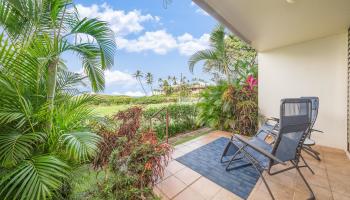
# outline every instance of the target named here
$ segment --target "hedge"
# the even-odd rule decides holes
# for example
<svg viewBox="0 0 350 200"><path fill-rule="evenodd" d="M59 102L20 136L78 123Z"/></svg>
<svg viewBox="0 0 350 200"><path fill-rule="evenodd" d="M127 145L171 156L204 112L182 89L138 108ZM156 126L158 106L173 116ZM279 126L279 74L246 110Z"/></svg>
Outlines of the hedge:
<svg viewBox="0 0 350 200"><path fill-rule="evenodd" d="M179 133L181 133L199 128L196 123L196 118L197 114L196 105L194 104L171 104L164 107L168 109L170 118L169 129L169 136L174 136ZM158 138L162 139L165 137L166 121L166 112L164 111L159 113L158 119L153 119L153 129L157 134ZM162 108L148 108L150 109L144 110L143 114L144 118L148 124L151 117Z"/></svg>

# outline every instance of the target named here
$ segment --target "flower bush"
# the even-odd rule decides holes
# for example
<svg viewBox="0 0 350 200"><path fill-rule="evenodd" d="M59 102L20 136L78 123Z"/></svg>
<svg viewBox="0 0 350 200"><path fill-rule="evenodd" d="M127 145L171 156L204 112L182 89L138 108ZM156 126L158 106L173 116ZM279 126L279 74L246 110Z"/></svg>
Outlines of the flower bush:
<svg viewBox="0 0 350 200"><path fill-rule="evenodd" d="M226 82L220 82L218 85L209 87L201 95L201 100L198 104L198 112L197 123L200 125L204 125L225 130L230 130L236 133L244 135L251 135L256 132L258 124L258 115L257 92L257 80L251 75L249 75L243 84L234 84Z"/></svg>

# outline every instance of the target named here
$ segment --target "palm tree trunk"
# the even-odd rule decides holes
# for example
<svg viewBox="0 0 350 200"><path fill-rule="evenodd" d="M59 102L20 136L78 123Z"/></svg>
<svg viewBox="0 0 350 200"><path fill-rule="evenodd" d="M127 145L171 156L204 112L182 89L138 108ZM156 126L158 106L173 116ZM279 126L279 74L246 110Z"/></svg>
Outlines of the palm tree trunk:
<svg viewBox="0 0 350 200"><path fill-rule="evenodd" d="M146 96L147 96L147 92L146 92L144 87L140 79L138 79L139 82Z"/></svg>
<svg viewBox="0 0 350 200"><path fill-rule="evenodd" d="M57 77L57 68L58 60L57 58L49 62L48 69L47 88L47 92L48 110L49 116L47 123L47 129L48 133L50 133L52 129L53 121L54 100L55 96Z"/></svg>

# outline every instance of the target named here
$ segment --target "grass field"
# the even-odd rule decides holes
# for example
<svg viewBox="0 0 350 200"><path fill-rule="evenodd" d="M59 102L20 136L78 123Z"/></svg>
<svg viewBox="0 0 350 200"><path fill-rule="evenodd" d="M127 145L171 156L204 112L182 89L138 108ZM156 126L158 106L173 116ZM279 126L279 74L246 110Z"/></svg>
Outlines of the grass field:
<svg viewBox="0 0 350 200"><path fill-rule="evenodd" d="M158 108L162 108L160 107L165 106L174 103L161 103L159 104L154 104L142 105L128 104L116 105L104 106L100 105L96 106L93 106L95 114L98 116L109 116L115 114L120 111L125 110L133 106L139 106L144 108L145 109L153 107Z"/></svg>

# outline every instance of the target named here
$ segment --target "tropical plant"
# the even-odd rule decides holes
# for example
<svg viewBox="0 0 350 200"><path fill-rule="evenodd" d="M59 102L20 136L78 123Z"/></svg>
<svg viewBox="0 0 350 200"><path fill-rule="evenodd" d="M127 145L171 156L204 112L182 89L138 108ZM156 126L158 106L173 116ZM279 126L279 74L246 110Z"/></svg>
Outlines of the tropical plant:
<svg viewBox="0 0 350 200"><path fill-rule="evenodd" d="M70 51L76 53L82 60L84 70L91 83L91 87L93 91L101 91L104 87L104 77L103 70L107 69L113 65L114 57L114 53L116 48L114 35L107 23L99 20L95 18L91 19L84 18L80 19L78 14L71 0L45 0L41 1L31 0L0 0L0 23L7 35L11 39L11 43L30 47L31 51L36 57L40 58L40 65L47 67L46 94L48 103L47 108L51 114L48 118L48 131L51 132L52 122L52 115L54 107L54 100L56 93L58 70L64 66L61 56L65 52ZM82 36L92 38L91 40L82 40Z"/></svg>
<svg viewBox="0 0 350 200"><path fill-rule="evenodd" d="M141 78L143 78L143 73L139 70L137 70L133 75L134 77L139 83L145 95L147 96L147 93L142 83Z"/></svg>
<svg viewBox="0 0 350 200"><path fill-rule="evenodd" d="M230 64L230 60L226 46L225 39L226 34L225 29L223 25L218 25L213 31L210 36L210 49L201 50L193 54L190 58L188 62L190 71L193 72L195 66L199 61L204 61L204 70L208 72L212 71L215 73L219 72L226 76L227 80L231 80L231 76L232 70Z"/></svg>
<svg viewBox="0 0 350 200"><path fill-rule="evenodd" d="M188 62L190 70L192 73L195 65L200 61L204 61L204 66L203 70L212 74L215 81L222 80L224 75L228 81L236 81L242 77L246 77L247 74L250 73L249 69L255 69L254 65L256 65L256 51L251 47L236 36L226 34L225 29L222 25L218 25L211 34L210 39L210 49L202 50L197 52L191 56ZM242 73L249 71L249 72L244 74Z"/></svg>
<svg viewBox="0 0 350 200"><path fill-rule="evenodd" d="M256 79L250 75L242 85L223 82L215 86L210 86L201 93L201 100L198 104L198 113L197 122L201 125L207 125L214 128L225 129L230 129L236 133L246 135L250 135L254 134L257 128L258 122L257 86Z"/></svg>
<svg viewBox="0 0 350 200"><path fill-rule="evenodd" d="M173 89L171 85L169 84L168 80L164 80L166 79L162 80L162 84L161 85L162 91L163 91L165 95L169 95L171 94L173 90L171 89Z"/></svg>
<svg viewBox="0 0 350 200"><path fill-rule="evenodd" d="M173 85L177 85L177 80L176 76L173 76L172 79L172 83Z"/></svg>
<svg viewBox="0 0 350 200"><path fill-rule="evenodd" d="M145 80L146 78L146 82L149 86L153 96L153 74L149 72L147 74L146 72Z"/></svg>
<svg viewBox="0 0 350 200"><path fill-rule="evenodd" d="M0 24L4 32L0 37L0 97L0 155L0 196L4 199L44 199L53 198L68 177L71 168L76 165L87 161L94 156L100 137L86 129L86 123L92 116L92 111L89 104L95 98L89 95L78 95L78 91L75 86L81 84L85 77L68 71L61 56L64 52L71 51L76 53L82 60L84 70L91 83L92 90L99 91L104 88L104 78L103 71L113 65L115 46L114 35L106 23L97 19L80 19L70 0L44 0L40 1L32 0L0 0ZM81 37L87 37L92 38L86 41Z"/></svg>
<svg viewBox="0 0 350 200"><path fill-rule="evenodd" d="M105 169L105 180L97 185L101 193L106 199L155 199L155 196L149 186L154 185L164 172L164 168L170 158L169 156L172 149L170 145L158 142L156 135L151 131L145 131L139 130L142 116L142 109L138 107L133 107L125 111L122 111L110 118L106 118L108 124L99 122L94 125L103 139L99 145L99 152L93 164L95 169ZM111 172L110 176L107 172Z"/></svg>
<svg viewBox="0 0 350 200"><path fill-rule="evenodd" d="M170 117L170 121L168 129L169 133L169 136L175 136L178 134L197 129L199 127L196 123L197 110L195 104L182 104L176 103L174 104L166 105L162 107L168 111ZM152 121L153 123L152 128L155 132L160 140L165 138L166 120L166 112L160 112L157 118ZM154 108L150 107L152 108L145 109L143 113L144 118L146 123L146 127L154 114L159 112L160 108Z"/></svg>
<svg viewBox="0 0 350 200"><path fill-rule="evenodd" d="M74 95L75 90L71 90L71 86L78 84L84 79L81 75L60 69L58 70L56 96L54 103L55 107L52 114L47 110L48 104L46 94L47 69L40 58L33 56L32 48L17 48L17 44L12 44L1 34L0 39L0 58L3 62L0 68L0 160L0 196L4 199L43 199L52 198L55 193L62 185L64 179L68 177L72 164L78 164L86 161L93 157L100 137L85 128L84 122L92 118L92 111L89 105L93 97L88 95ZM52 132L46 132L47 117L51 115L53 120Z"/></svg>

